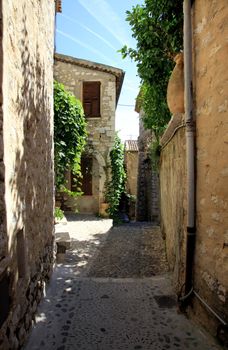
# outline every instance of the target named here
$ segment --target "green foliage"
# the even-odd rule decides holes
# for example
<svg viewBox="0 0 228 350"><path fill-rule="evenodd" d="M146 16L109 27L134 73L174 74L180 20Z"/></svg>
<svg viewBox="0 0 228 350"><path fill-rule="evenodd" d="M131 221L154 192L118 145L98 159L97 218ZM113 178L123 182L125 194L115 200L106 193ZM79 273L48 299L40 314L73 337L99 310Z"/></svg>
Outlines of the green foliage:
<svg viewBox="0 0 228 350"><path fill-rule="evenodd" d="M58 206L57 208L56 206L54 215L57 220L62 220L64 217L64 213Z"/></svg>
<svg viewBox="0 0 228 350"><path fill-rule="evenodd" d="M136 195L131 195L133 194L126 193L126 196L129 202L135 203L137 198Z"/></svg>
<svg viewBox="0 0 228 350"><path fill-rule="evenodd" d="M86 129L86 123L83 108L80 101L76 99L74 95L67 91L65 89L64 85L55 81L54 84L54 144L55 148L54 152L55 168L55 179L56 189L63 191L63 190L67 191L65 187L66 183L65 173L70 169L76 177L80 178L81 174L80 159L86 143L87 134Z"/></svg>
<svg viewBox="0 0 228 350"><path fill-rule="evenodd" d="M160 157L161 147L159 143L159 140L155 140L150 144L149 151L149 155L151 162L153 170L157 172L159 171L159 165Z"/></svg>
<svg viewBox="0 0 228 350"><path fill-rule="evenodd" d="M110 153L111 169L111 179L107 186L106 197L107 202L109 205L108 212L111 218L115 218L118 208L121 196L121 195L125 190L125 184L126 174L124 168L124 147L118 135L116 134L113 148Z"/></svg>
<svg viewBox="0 0 228 350"><path fill-rule="evenodd" d="M136 48L129 48L125 45L120 51L124 59L127 55L136 62L139 76L141 79L142 85L141 98L142 102L141 105L145 113L144 123L146 128L153 129L157 137L163 132L165 126L170 118L170 114L166 102L166 93L169 76L174 66L173 59L174 55L182 49L183 33L183 0L174 1L170 0L145 0L144 4L133 7L131 11L127 11L127 15L126 19L130 24L132 31L132 35L136 40L137 43Z"/></svg>

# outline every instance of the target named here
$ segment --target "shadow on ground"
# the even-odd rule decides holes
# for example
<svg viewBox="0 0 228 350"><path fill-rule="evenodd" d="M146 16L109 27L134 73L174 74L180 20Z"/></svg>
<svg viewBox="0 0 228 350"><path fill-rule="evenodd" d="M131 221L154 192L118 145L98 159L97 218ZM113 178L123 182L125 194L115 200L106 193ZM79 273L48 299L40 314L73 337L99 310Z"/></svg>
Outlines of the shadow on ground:
<svg viewBox="0 0 228 350"><path fill-rule="evenodd" d="M176 300L171 287L164 251L163 241L161 237L159 228L144 223L135 225L128 224L115 227L111 227L111 222L99 220L94 218L77 217L75 221L72 216L68 218L68 226L72 243L62 263L57 264L45 297L39 308L34 327L30 338L24 349L29 350L133 350L137 349L150 350L184 349L197 350L214 350L218 349L210 339L182 315L178 314L176 306ZM161 273L163 276L153 276Z"/></svg>
<svg viewBox="0 0 228 350"><path fill-rule="evenodd" d="M163 240L159 228L148 223L124 224L112 227L111 221L99 219L91 216L75 216L71 215L67 216L68 226L67 224L71 239L71 246L64 256L61 256L59 260L61 266L70 269L76 276L99 277L126 278L130 278L149 277L166 273L168 270Z"/></svg>

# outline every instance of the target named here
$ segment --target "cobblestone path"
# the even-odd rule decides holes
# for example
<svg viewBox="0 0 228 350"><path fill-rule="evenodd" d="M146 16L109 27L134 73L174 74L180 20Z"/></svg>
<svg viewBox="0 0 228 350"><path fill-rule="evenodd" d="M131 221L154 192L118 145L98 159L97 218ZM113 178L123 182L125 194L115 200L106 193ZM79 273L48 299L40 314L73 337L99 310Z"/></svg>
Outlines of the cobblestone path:
<svg viewBox="0 0 228 350"><path fill-rule="evenodd" d="M35 324L30 337L24 349L29 350L118 350L128 350L141 349L148 350L185 349L208 350L219 349L209 337L177 311L176 300L172 290L165 257L163 242L158 228L147 223L123 225L111 228L111 220L101 220L92 217L70 216L65 227L70 232L71 246L62 262L58 263L54 271L52 279L47 289L46 295L39 308Z"/></svg>

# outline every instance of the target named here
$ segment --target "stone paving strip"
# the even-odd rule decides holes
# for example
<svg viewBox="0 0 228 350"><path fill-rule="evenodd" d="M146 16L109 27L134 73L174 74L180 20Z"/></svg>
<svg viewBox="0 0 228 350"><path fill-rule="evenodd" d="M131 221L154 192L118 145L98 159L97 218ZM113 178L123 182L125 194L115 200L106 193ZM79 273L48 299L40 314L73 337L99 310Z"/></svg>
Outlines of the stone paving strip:
<svg viewBox="0 0 228 350"><path fill-rule="evenodd" d="M68 228L69 234L72 239L70 249L66 251L66 256L56 267L44 298L40 305L32 332L24 350L115 350L132 350L136 349L153 350L179 349L214 350L219 348L208 335L195 326L183 315L178 312L175 296L171 287L170 276L167 272L167 264L165 259L163 243L159 229L146 223L123 225L111 228L111 222L90 217L87 219L80 216L76 221L73 216L68 218Z"/></svg>

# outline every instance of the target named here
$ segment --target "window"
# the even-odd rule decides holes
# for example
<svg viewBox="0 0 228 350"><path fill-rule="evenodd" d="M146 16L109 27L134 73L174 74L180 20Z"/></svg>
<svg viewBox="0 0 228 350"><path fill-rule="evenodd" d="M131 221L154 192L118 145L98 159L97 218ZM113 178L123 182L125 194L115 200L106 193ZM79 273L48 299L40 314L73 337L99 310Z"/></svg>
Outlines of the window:
<svg viewBox="0 0 228 350"><path fill-rule="evenodd" d="M81 171L82 175L81 184L81 190L83 193L83 195L92 195L92 171L93 161L92 157L82 157L81 162ZM71 172L71 190L73 191L77 191L77 187L74 180L74 176Z"/></svg>
<svg viewBox="0 0 228 350"><path fill-rule="evenodd" d="M96 81L92 81L90 82L83 82L83 104L85 115L87 118L96 117L100 117L100 82Z"/></svg>

